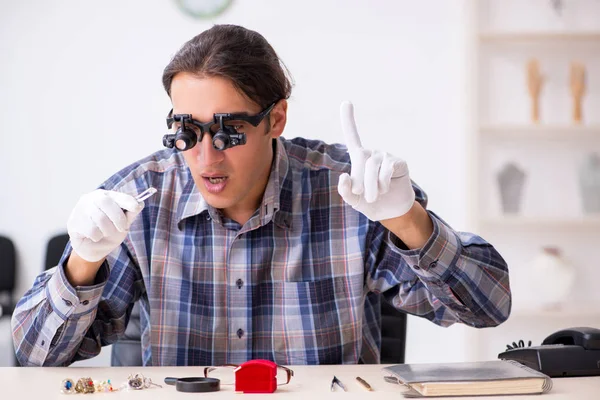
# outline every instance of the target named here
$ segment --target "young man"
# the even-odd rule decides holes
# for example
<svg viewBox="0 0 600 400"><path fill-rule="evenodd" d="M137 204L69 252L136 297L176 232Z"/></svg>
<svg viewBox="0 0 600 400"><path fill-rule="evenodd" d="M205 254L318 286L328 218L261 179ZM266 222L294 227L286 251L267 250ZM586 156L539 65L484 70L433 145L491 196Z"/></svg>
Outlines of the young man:
<svg viewBox="0 0 600 400"><path fill-rule="evenodd" d="M347 147L299 138L283 139L291 84L274 50L260 34L237 26L223 25L210 28L185 44L165 69L162 82L174 106L167 120L171 133L163 138L167 148L127 167L108 179L99 189L80 198L67 223L71 240L58 267L41 275L19 303L13 317L13 335L19 361L24 365L67 365L76 360L96 356L102 346L116 342L125 330L134 302L140 301L144 365L216 365L268 358L280 364L309 364L379 362L379 293L399 309L445 326L458 322L477 327L494 326L506 320L510 312L511 300L506 263L492 246L476 235L456 232L428 209L425 193L410 180L406 162L389 154L362 148L350 103L342 103L341 118ZM133 196L152 186L158 193L139 204Z"/></svg>

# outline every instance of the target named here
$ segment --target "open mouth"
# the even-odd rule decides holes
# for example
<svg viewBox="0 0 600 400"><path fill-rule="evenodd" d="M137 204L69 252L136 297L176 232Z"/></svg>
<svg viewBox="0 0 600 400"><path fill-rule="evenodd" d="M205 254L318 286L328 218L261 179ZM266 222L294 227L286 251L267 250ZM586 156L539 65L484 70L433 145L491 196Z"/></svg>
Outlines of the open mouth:
<svg viewBox="0 0 600 400"><path fill-rule="evenodd" d="M228 180L228 176L203 176L204 184L205 187L208 192L214 194L218 194L224 191L227 185Z"/></svg>

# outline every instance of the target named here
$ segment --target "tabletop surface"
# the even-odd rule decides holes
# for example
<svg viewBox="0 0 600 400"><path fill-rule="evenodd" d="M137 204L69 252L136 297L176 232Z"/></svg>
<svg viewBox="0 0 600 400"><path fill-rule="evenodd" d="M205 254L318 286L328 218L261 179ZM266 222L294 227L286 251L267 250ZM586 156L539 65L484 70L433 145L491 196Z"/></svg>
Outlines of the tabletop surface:
<svg viewBox="0 0 600 400"><path fill-rule="evenodd" d="M203 376L203 367L41 367L0 367L0 381L1 399L30 399L38 397L45 399L64 399L68 396L93 396L90 398L141 399L161 399L180 398L200 395L204 398L240 400L240 394L235 393L232 386L221 386L221 391L209 393L189 393L177 392L174 386L165 385L163 381L165 377L188 377ZM403 386L384 382L382 369L386 365L329 365L327 366L291 366L295 374L289 385L280 386L274 394L269 394L270 398L302 398L308 400L342 398L349 399L402 399ZM553 387L550 393L543 395L476 397L478 399L495 399L509 398L514 400L527 399L543 400L572 399L577 400L600 399L600 377L594 377L553 379ZM75 381L85 376L100 381L110 379L115 387L125 383L129 375L140 373L163 386L140 390L125 389L117 392L104 393L64 395L60 392L61 382L67 377ZM338 387L334 393L330 391L331 380L335 374L347 387L347 393ZM372 385L373 391L367 391L354 379L359 376ZM468 399L473 397L445 397L441 399Z"/></svg>

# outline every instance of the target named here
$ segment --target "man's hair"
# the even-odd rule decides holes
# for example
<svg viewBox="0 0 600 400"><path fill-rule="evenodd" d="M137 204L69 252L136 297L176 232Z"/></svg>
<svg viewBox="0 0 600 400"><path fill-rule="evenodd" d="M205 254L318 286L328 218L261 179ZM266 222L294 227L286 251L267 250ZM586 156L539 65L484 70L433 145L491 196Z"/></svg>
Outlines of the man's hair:
<svg viewBox="0 0 600 400"><path fill-rule="evenodd" d="M195 74L201 77L222 77L231 81L235 87L251 100L264 108L281 99L288 99L291 94L292 83L289 72L272 47L263 36L256 32L237 25L216 25L201 33L185 43L172 59L163 72L163 85L168 95L171 96L171 83L176 74L183 72Z"/></svg>

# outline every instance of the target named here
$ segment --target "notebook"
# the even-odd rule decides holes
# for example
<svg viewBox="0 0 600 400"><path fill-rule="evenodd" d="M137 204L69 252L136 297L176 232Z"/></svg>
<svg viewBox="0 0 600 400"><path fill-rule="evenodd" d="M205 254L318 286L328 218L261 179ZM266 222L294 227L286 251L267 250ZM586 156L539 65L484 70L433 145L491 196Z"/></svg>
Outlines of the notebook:
<svg viewBox="0 0 600 400"><path fill-rule="evenodd" d="M404 397L468 396L528 394L543 393L549 392L552 387L552 381L550 377L512 360L494 360L490 361L463 363L417 364L403 364L390 366L383 368L387 381L405 385L409 390L403 393Z"/></svg>

